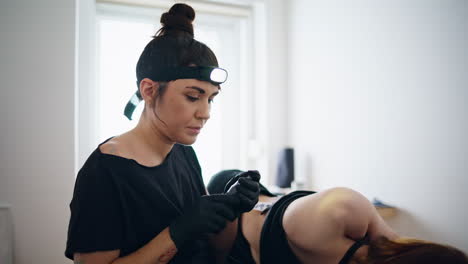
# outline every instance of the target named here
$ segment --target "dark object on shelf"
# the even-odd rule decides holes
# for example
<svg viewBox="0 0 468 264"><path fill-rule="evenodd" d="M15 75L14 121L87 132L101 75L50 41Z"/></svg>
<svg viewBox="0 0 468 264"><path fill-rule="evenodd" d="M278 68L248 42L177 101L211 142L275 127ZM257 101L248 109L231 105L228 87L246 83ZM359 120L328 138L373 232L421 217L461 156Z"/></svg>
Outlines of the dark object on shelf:
<svg viewBox="0 0 468 264"><path fill-rule="evenodd" d="M292 148L284 148L280 153L279 157L277 170L276 185L281 188L290 188L291 184L294 180L294 149Z"/></svg>

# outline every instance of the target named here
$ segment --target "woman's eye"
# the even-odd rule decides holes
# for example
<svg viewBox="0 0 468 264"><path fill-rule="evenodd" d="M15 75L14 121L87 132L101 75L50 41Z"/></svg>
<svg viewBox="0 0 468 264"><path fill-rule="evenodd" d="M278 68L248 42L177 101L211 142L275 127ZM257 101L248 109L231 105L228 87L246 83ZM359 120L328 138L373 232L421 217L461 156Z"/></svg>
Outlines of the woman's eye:
<svg viewBox="0 0 468 264"><path fill-rule="evenodd" d="M212 98L207 101L211 104L212 103L214 103L214 98Z"/></svg>
<svg viewBox="0 0 468 264"><path fill-rule="evenodd" d="M193 102L198 100L199 98L187 95L188 96L186 96L189 101Z"/></svg>

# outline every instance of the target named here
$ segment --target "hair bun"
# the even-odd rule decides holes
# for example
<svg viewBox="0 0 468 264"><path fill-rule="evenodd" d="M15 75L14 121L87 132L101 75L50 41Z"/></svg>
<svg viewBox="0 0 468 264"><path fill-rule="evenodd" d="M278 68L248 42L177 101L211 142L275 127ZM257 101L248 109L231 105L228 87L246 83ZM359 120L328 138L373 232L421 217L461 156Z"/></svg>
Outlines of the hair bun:
<svg viewBox="0 0 468 264"><path fill-rule="evenodd" d="M168 12L164 13L161 17L160 21L163 27L159 30L157 34L158 36L171 34L172 33L178 35L183 32L184 33L188 33L193 39L194 35L194 32L192 23L195 18L195 13L194 9L190 6L182 3L178 3L173 5Z"/></svg>

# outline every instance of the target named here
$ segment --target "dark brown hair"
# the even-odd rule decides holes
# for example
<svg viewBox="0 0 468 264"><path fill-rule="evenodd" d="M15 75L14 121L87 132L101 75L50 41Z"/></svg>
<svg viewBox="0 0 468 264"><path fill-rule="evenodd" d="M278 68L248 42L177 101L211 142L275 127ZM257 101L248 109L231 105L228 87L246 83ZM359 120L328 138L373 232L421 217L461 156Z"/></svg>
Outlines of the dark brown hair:
<svg viewBox="0 0 468 264"><path fill-rule="evenodd" d="M195 18L195 12L193 8L186 4L179 3L173 5L168 12L162 14L160 21L162 26L156 33L151 41L146 46L141 54L136 66L137 88L137 95L142 99L140 94L139 87L141 80L151 75L151 72L162 67L187 66L193 65L202 66L218 66L217 58L210 48L203 43L194 39L194 31L192 23ZM164 123L159 117L155 110L155 106L158 98L162 98L167 88L167 82L159 82L159 86L158 91L148 106L159 120ZM146 112L146 106L143 111Z"/></svg>
<svg viewBox="0 0 468 264"><path fill-rule="evenodd" d="M468 264L468 258L462 251L450 246L413 239L408 239L395 241L382 237L370 242L367 256L363 257L354 257L350 263L353 264Z"/></svg>
<svg viewBox="0 0 468 264"><path fill-rule="evenodd" d="M195 11L189 5L179 3L172 6L168 12L162 14L160 21L162 26L153 37L153 38L146 46L141 54L136 66L137 86L139 88L140 81L151 74L154 70L162 67L187 66L191 65L204 66L218 66L218 62L216 57L212 50L204 44L194 39L194 32L192 23L195 18ZM160 85L159 95L162 96L166 85Z"/></svg>

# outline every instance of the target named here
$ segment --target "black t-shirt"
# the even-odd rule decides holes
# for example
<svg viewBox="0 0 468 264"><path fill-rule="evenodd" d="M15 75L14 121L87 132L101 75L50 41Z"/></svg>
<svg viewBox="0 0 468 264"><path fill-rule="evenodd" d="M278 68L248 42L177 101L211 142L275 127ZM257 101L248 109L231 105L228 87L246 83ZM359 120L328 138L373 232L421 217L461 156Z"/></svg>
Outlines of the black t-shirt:
<svg viewBox="0 0 468 264"><path fill-rule="evenodd" d="M120 256L128 255L145 245L173 222L186 209L191 207L196 200L206 193L199 164L192 147L175 144L161 165L150 167L139 164L134 160L103 153L98 148L92 153L79 172L76 181L73 197L70 205L71 215L68 232L68 237L65 255L72 260L74 252L84 253L89 252L121 249ZM209 249L206 240L201 239L187 244L179 250L177 254L170 263L211 263ZM109 139L99 145L106 143Z"/></svg>

